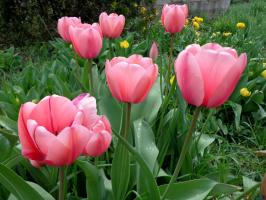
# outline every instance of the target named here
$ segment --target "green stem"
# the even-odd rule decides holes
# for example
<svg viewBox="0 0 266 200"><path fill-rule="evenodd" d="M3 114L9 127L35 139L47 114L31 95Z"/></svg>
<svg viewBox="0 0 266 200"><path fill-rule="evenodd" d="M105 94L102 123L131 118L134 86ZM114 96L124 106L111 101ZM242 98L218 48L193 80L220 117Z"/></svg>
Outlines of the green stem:
<svg viewBox="0 0 266 200"><path fill-rule="evenodd" d="M166 94L168 94L168 90L169 88L168 86L170 85L171 73L171 68L173 56L173 52L174 36L176 35L172 34L171 33L170 40L170 46L169 55L168 66L167 77L166 82L167 80L166 88L167 86L166 90Z"/></svg>
<svg viewBox="0 0 266 200"><path fill-rule="evenodd" d="M125 120L124 132L123 136L126 140L128 136L128 131L130 126L130 122L131 108L131 103L126 103L126 107Z"/></svg>
<svg viewBox="0 0 266 200"><path fill-rule="evenodd" d="M112 50L112 39L109 39L109 59L112 59L113 55Z"/></svg>
<svg viewBox="0 0 266 200"><path fill-rule="evenodd" d="M64 200L64 178L65 180L64 171L64 167L60 167L59 170L59 200Z"/></svg>
<svg viewBox="0 0 266 200"><path fill-rule="evenodd" d="M93 81L92 68L92 59L88 59L88 76L89 88L89 92L92 96L94 93Z"/></svg>
<svg viewBox="0 0 266 200"><path fill-rule="evenodd" d="M194 113L191 125L189 129L184 142L182 148L179 159L177 163L176 167L169 183L166 189L163 194L162 199L163 200L165 199L168 192L171 186L176 179L179 173L185 158L187 152L189 148L190 144L196 124L201 108L202 107L197 107Z"/></svg>

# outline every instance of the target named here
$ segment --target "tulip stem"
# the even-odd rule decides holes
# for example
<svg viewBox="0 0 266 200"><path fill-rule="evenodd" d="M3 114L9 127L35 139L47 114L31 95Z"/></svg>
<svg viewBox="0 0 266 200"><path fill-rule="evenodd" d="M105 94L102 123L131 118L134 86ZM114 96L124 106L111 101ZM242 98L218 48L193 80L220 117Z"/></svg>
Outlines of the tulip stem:
<svg viewBox="0 0 266 200"><path fill-rule="evenodd" d="M64 170L65 168L64 167L60 167L59 170L59 200L64 200L64 178L65 180Z"/></svg>
<svg viewBox="0 0 266 200"><path fill-rule="evenodd" d="M126 107L125 118L124 134L123 136L126 140L128 136L128 131L130 126L130 122L131 108L131 103L126 103Z"/></svg>
<svg viewBox="0 0 266 200"><path fill-rule="evenodd" d="M92 59L88 59L88 76L89 88L89 92L92 96L94 93L93 81L92 68Z"/></svg>
<svg viewBox="0 0 266 200"><path fill-rule="evenodd" d="M168 94L168 88L169 90L168 85L170 84L171 74L171 67L173 56L173 52L174 36L176 35L172 34L171 33L170 40L170 46L169 55L168 66L167 77L166 81L167 81L166 87L167 86L166 90L166 94Z"/></svg>
<svg viewBox="0 0 266 200"><path fill-rule="evenodd" d="M163 194L161 199L163 200L165 199L168 192L171 186L176 179L179 173L185 158L187 152L189 148L191 140L192 140L193 133L195 128L198 117L200 113L201 107L197 107L195 111L194 112L193 117L190 128L189 129L184 142L182 148L176 167L168 185L167 186L167 187Z"/></svg>
<svg viewBox="0 0 266 200"><path fill-rule="evenodd" d="M109 39L109 59L112 59L112 55L113 57L112 52L112 39Z"/></svg>

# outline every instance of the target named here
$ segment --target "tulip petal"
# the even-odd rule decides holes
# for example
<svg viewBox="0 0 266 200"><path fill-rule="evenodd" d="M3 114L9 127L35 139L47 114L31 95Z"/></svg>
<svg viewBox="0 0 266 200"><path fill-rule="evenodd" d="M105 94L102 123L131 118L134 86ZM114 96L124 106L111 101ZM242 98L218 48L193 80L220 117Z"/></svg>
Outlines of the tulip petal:
<svg viewBox="0 0 266 200"><path fill-rule="evenodd" d="M37 104L33 111L32 111L30 115L30 119L35 120L38 124L39 126L43 126L49 131L55 134L59 133L63 128L71 125L75 117L77 110L76 108L70 100L64 97L54 95L47 98L45 98Z"/></svg>
<svg viewBox="0 0 266 200"><path fill-rule="evenodd" d="M204 83L202 75L200 69L200 67L195 58L191 53L184 51L185 52L181 52L175 62L175 70L178 83L179 86L181 91L184 98L187 102L197 106L199 106L202 104L204 96Z"/></svg>
<svg viewBox="0 0 266 200"><path fill-rule="evenodd" d="M180 32L183 28L185 24L185 20L186 20L185 16L183 12L180 8L176 6L175 8L169 10L166 14L164 20L164 26L167 32L173 33Z"/></svg>
<svg viewBox="0 0 266 200"><path fill-rule="evenodd" d="M216 107L224 103L230 96L234 90L236 85L238 82L246 66L247 62L247 55L245 54L241 54L237 61L226 73L221 76L223 77L222 79L217 86L208 102L207 107L212 108L212 107Z"/></svg>

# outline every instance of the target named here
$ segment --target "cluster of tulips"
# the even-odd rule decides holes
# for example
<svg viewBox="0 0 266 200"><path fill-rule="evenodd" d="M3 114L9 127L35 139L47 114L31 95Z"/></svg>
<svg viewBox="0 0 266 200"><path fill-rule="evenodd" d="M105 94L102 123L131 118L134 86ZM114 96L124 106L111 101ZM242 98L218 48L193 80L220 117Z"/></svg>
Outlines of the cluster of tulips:
<svg viewBox="0 0 266 200"><path fill-rule="evenodd" d="M18 123L19 136L22 148L22 153L35 166L47 165L59 167L69 165L75 161L80 155L91 156L99 156L107 150L112 140L112 131L110 123L106 117L97 115L96 102L95 98L87 93L82 94L71 101L65 97L54 95L45 97L37 104L30 102L23 104L20 109ZM239 56L234 49L213 43L209 43L204 45L192 44L186 47L177 57L174 63L174 68L177 84L185 100L198 108L203 107L213 108L221 105L230 97L244 70L247 63L247 57L245 53ZM115 57L106 61L105 68L106 80L111 93L115 99L128 105L140 103L144 101L158 76L158 66L154 63L158 54L158 48L154 42L150 51L150 57L144 57L140 55L132 55L128 57ZM103 41L103 37L110 39L119 38L125 25L125 16L112 13L108 16L104 11L99 18L99 23L88 24L82 23L80 18L72 17L63 17L58 20L58 32L65 41L72 43L75 51L80 57L91 60L97 57L101 51ZM172 38L184 28L188 13L188 5L164 5L161 17L161 22L166 32L169 32ZM183 147L178 165L171 180L174 181L182 164L182 156L186 153L193 129L192 127ZM169 83L172 68L173 40L171 40L167 82ZM195 121L198 114L198 111L195 115ZM170 94L165 92L165 96Z"/></svg>

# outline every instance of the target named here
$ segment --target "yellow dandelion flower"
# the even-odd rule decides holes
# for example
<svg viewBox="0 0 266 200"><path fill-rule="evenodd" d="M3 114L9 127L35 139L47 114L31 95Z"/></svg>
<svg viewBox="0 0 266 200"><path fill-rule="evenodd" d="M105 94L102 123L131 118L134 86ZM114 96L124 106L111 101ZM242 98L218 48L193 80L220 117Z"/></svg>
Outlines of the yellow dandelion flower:
<svg viewBox="0 0 266 200"><path fill-rule="evenodd" d="M249 88L242 88L240 91L241 96L245 97L249 97L251 94L251 92L247 89Z"/></svg>
<svg viewBox="0 0 266 200"><path fill-rule="evenodd" d="M238 22L236 25L237 29L245 29L246 27L245 23L241 22Z"/></svg>
<svg viewBox="0 0 266 200"><path fill-rule="evenodd" d="M204 21L203 18L196 16L193 18L193 21L199 23L199 24L203 22Z"/></svg>
<svg viewBox="0 0 266 200"><path fill-rule="evenodd" d="M195 21L194 20L193 25L196 30L199 30L200 26L201 25L197 22Z"/></svg>
<svg viewBox="0 0 266 200"><path fill-rule="evenodd" d="M224 31L223 36L227 37L233 34L230 32L225 32Z"/></svg>
<svg viewBox="0 0 266 200"><path fill-rule="evenodd" d="M172 85L173 84L175 80L175 76L172 76L170 80L170 84Z"/></svg>
<svg viewBox="0 0 266 200"><path fill-rule="evenodd" d="M261 72L261 76L264 78L266 78L266 70L265 70Z"/></svg>
<svg viewBox="0 0 266 200"><path fill-rule="evenodd" d="M125 41L120 42L120 47L125 49L129 48L129 44L127 40L123 40Z"/></svg>

